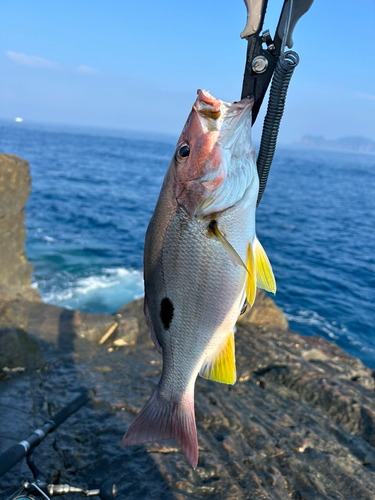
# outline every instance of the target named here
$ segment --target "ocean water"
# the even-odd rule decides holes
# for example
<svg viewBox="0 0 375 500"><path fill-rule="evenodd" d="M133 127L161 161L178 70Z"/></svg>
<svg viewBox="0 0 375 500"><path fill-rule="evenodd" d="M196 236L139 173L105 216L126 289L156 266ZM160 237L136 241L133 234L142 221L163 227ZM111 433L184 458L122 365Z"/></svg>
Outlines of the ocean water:
<svg viewBox="0 0 375 500"><path fill-rule="evenodd" d="M88 312L115 312L123 304L143 294L142 257L145 231L155 205L166 169L173 153L176 138L150 135L62 129L0 123L0 151L17 155L29 161L33 180L33 187L26 213L28 234L26 245L28 257L35 266L33 282L47 302ZM287 315L292 329L304 335L320 335L335 342L351 354L358 357L375 370L375 155L278 147L266 191L257 212L257 232L273 266L278 288L275 300Z"/></svg>

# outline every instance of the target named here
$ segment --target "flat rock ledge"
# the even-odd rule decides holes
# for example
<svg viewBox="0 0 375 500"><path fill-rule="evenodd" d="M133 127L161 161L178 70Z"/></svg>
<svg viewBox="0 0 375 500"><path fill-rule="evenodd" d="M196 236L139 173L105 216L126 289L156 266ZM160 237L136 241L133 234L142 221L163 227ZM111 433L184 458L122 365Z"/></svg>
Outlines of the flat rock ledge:
<svg viewBox="0 0 375 500"><path fill-rule="evenodd" d="M161 375L162 361L151 341L143 315L143 299L123 306L117 315L84 314L41 303L12 300L0 302L0 408L1 420L0 451L21 440L77 395L77 390L83 386L95 389L95 398L47 438L35 453L35 460L51 481L59 481L78 486L92 487L111 477L116 480L119 499L300 499L309 500L332 499L373 500L375 496L375 381L373 371L335 345L320 338L301 336L289 330L285 315L264 292L259 292L254 307L239 319L236 333L237 383L231 387L197 378L195 404L199 446L198 468L194 472L174 441L166 441L120 449L121 438L150 395ZM26 465L20 464L0 480L0 486L5 498L14 491L26 473Z"/></svg>

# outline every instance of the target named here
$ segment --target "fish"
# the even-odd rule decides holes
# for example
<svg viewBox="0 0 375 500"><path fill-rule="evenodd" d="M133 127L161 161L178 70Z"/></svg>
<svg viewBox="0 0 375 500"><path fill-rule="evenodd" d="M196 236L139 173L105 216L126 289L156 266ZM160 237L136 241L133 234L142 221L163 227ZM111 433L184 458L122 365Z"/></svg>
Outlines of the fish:
<svg viewBox="0 0 375 500"><path fill-rule="evenodd" d="M163 358L163 366L160 380L151 396L125 434L121 445L126 446L172 438L178 443L192 467L196 469L198 461L198 447L194 408L194 389L197 376L224 384L234 384L236 379L234 326L245 304L253 305L257 287L276 293L276 283L269 260L255 234L255 214L259 185L254 148L251 141L251 114L253 99L247 98L238 102L228 103L213 97L208 91L198 90L197 97L178 141L174 154L168 167L157 203L146 233L144 253L144 277L145 289L144 312L153 342Z"/></svg>

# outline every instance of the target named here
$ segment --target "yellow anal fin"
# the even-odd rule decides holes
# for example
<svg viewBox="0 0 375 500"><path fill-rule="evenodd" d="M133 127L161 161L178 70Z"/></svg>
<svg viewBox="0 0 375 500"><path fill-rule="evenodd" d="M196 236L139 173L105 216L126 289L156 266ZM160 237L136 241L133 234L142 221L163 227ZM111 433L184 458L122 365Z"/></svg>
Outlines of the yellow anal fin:
<svg viewBox="0 0 375 500"><path fill-rule="evenodd" d="M231 332L228 337L225 347L213 361L204 365L199 373L201 377L221 383L229 384L233 385L236 381L235 347L234 342L234 334Z"/></svg>
<svg viewBox="0 0 375 500"><path fill-rule="evenodd" d="M256 236L255 238L253 247L256 275L256 286L260 288L273 293L274 295L276 292L276 283L272 269L271 265L265 251Z"/></svg>
<svg viewBox="0 0 375 500"><path fill-rule="evenodd" d="M246 294L248 302L251 308L255 300L256 292L256 278L254 258L253 251L251 243L250 242L248 246L247 265L248 275L247 279L246 288Z"/></svg>

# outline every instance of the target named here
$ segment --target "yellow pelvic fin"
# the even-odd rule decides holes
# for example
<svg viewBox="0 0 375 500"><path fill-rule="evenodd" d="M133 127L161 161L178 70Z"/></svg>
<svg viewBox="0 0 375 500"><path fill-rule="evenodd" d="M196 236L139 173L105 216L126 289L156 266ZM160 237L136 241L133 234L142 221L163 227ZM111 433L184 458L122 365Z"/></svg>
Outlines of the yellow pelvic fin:
<svg viewBox="0 0 375 500"><path fill-rule="evenodd" d="M255 300L256 292L256 276L254 259L253 250L250 242L248 246L247 264L248 276L246 286L246 294L248 302L251 308Z"/></svg>
<svg viewBox="0 0 375 500"><path fill-rule="evenodd" d="M265 251L256 236L255 239L253 249L254 253L254 257L256 273L256 285L260 288L273 293L274 295L276 292L276 283L272 269L271 265Z"/></svg>
<svg viewBox="0 0 375 500"><path fill-rule="evenodd" d="M228 337L224 349L219 354L211 363L203 365L203 366L200 372L200 376L207 379L221 383L229 384L233 385L236 381L235 349L234 340L234 334L231 332Z"/></svg>

